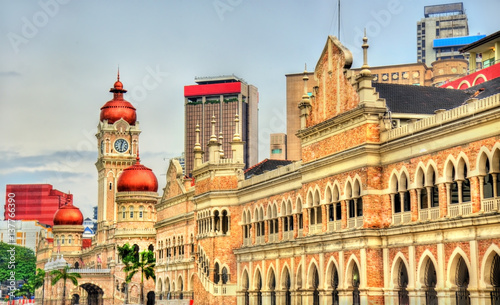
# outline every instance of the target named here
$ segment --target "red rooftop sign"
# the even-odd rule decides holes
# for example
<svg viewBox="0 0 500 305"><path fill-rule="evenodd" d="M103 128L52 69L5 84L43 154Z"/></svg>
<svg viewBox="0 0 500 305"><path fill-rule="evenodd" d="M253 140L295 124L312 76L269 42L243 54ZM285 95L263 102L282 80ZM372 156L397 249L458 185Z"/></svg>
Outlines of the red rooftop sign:
<svg viewBox="0 0 500 305"><path fill-rule="evenodd" d="M232 82L230 83L220 83L212 84L196 85L184 86L184 96L187 97L201 96L210 95L218 95L240 93L241 91L241 82Z"/></svg>

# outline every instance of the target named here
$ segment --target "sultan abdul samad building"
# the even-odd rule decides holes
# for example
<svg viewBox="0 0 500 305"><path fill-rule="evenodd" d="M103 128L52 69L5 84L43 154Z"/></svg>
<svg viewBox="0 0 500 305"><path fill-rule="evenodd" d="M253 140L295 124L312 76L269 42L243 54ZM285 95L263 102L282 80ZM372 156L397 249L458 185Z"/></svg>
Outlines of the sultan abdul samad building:
<svg viewBox="0 0 500 305"><path fill-rule="evenodd" d="M116 248L128 242L140 249L153 248L157 256L156 281L148 280L145 285L148 304L178 304L192 298L198 304L499 304L500 282L500 79L483 83L467 91L393 84L373 84L366 58L368 46L364 38L364 64L358 77L350 69L352 54L330 35L315 67L313 80L304 75L304 88L309 81L314 83L312 95L305 93L299 102L301 128L297 134L301 142L301 162L266 160L244 171L242 143L238 116L234 118L233 159L222 158L215 128L218 117L213 117L210 142L195 144L193 178L186 178L178 161L172 160L166 173L167 183L159 197L155 175L138 161L139 130L134 107L123 99L123 85L118 80L112 89L114 98L102 107L97 136L98 144L99 218L97 235L88 246L81 239L81 212L74 206L63 207L55 214L54 240L41 240L38 251L38 267L54 268L65 260L82 274L78 288L68 284L68 298L81 304L122 304L124 300L124 276ZM45 304L59 304L61 287L45 286ZM136 277L129 286L130 303L137 303L140 279ZM203 162L203 154L208 154L208 162ZM390 120L398 118L397 125Z"/></svg>

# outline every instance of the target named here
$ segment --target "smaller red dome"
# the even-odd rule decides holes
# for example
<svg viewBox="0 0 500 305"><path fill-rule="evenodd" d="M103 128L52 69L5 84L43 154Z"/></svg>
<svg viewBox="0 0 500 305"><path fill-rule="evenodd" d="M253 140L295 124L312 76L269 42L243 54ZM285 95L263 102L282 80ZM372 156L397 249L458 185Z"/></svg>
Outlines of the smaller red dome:
<svg viewBox="0 0 500 305"><path fill-rule="evenodd" d="M148 192L157 192L158 188L158 183L157 179L152 170L148 168L141 164L138 157L135 164L125 169L120 176L117 183L117 192L133 192L137 191Z"/></svg>
<svg viewBox="0 0 500 305"><path fill-rule="evenodd" d="M127 92L127 90L123 89L123 85L119 79L119 75L117 80L114 84L114 87L109 90L113 93L113 99L104 104L101 108L100 117L100 122L107 120L109 124L112 124L119 120L123 118L126 121L131 125L134 125L136 121L136 110L131 103L123 99L123 94Z"/></svg>
<svg viewBox="0 0 500 305"><path fill-rule="evenodd" d="M70 203L66 204L66 205L59 208L54 215L53 221L54 225L82 225L84 220L81 211Z"/></svg>

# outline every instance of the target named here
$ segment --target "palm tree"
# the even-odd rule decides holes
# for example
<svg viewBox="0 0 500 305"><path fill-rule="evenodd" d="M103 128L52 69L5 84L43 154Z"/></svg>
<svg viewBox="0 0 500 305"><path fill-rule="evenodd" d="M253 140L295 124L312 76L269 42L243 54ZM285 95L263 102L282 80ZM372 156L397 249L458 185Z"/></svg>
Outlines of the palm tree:
<svg viewBox="0 0 500 305"><path fill-rule="evenodd" d="M75 272L68 272L69 268L68 264L64 269L58 270L52 270L50 273L51 276L54 276L51 282L52 286L53 286L59 282L60 280L64 280L62 305L66 304L65 303L66 291L66 281L69 280L76 286L78 286L78 278L82 278L80 274Z"/></svg>
<svg viewBox="0 0 500 305"><path fill-rule="evenodd" d="M135 260L134 252L135 252L133 247L132 247L127 243L122 246L122 247L118 246L117 249L122 262L125 266L124 270L125 272L125 293L124 304L128 304L128 284L132 280L128 278L128 268L133 265L133 264Z"/></svg>
<svg viewBox="0 0 500 305"><path fill-rule="evenodd" d="M140 303L144 305L144 275L147 281L151 277L154 281L156 280L155 275L154 269L155 265L155 256L153 251L149 250L145 250L139 253L139 260L135 260L132 266L125 268L125 271L128 272L127 279L131 280L134 275L139 271L141 275L140 294Z"/></svg>

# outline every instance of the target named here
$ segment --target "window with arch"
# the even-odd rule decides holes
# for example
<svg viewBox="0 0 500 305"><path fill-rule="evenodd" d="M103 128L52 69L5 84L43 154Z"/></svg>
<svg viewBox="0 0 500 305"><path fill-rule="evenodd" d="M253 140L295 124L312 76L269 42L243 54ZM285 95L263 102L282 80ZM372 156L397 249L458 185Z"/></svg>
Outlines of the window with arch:
<svg viewBox="0 0 500 305"><path fill-rule="evenodd" d="M363 226L363 221L361 217L363 216L363 201L361 195L361 191L359 181L355 180L353 185L351 182L347 182L346 194L348 214L348 228L355 228Z"/></svg>
<svg viewBox="0 0 500 305"><path fill-rule="evenodd" d="M134 209L131 205L131 207L129 207L129 211L130 215L129 216L130 218L134 218Z"/></svg>
<svg viewBox="0 0 500 305"><path fill-rule="evenodd" d="M440 206L439 205L439 196L438 187L436 184L436 176L435 172L431 166L426 174L423 174L423 170L422 172L420 184L420 197L419 195L420 203L420 209L426 209Z"/></svg>
<svg viewBox="0 0 500 305"><path fill-rule="evenodd" d="M352 285L353 289L352 294L352 304L355 305L360 305L360 291L359 293L360 277L359 270L357 264L354 264L351 277L352 277Z"/></svg>
<svg viewBox="0 0 500 305"><path fill-rule="evenodd" d="M438 303L437 290L436 292L437 276L436 271L433 262L428 257L427 260L425 267L424 279L425 291L425 295L426 305L437 305Z"/></svg>
<svg viewBox="0 0 500 305"><path fill-rule="evenodd" d="M293 217L292 204L290 200L286 201L288 202L283 201L282 203L281 212L282 218L283 234L283 238L284 240L288 240L293 239L294 221Z"/></svg>
<svg viewBox="0 0 500 305"><path fill-rule="evenodd" d="M268 287L270 291L270 305L276 305L276 280L275 275L273 270L271 268L269 278L269 283Z"/></svg>
<svg viewBox="0 0 500 305"><path fill-rule="evenodd" d="M246 211L246 209L243 213L243 231L244 245L250 245L251 241L251 232L252 226L251 219L251 215L250 211Z"/></svg>
<svg viewBox="0 0 500 305"><path fill-rule="evenodd" d="M330 281L332 292L331 290L332 305L339 305L339 293L338 289L339 283L339 278L337 269L333 264L332 268L332 272L330 277Z"/></svg>
<svg viewBox="0 0 500 305"><path fill-rule="evenodd" d="M72 235L69 235L68 238L68 244L71 245L72 243Z"/></svg>
<svg viewBox="0 0 500 305"><path fill-rule="evenodd" d="M321 198L318 190L317 189L314 193L310 192L307 199L309 218L310 229L310 233L316 233L321 231L322 219L322 208L320 204Z"/></svg>
<svg viewBox="0 0 500 305"><path fill-rule="evenodd" d="M126 219L126 208L124 207L121 208L122 214L122 219Z"/></svg>
<svg viewBox="0 0 500 305"><path fill-rule="evenodd" d="M227 234L230 229L230 219L227 210L223 210L222 213L221 221L222 223L222 234Z"/></svg>
<svg viewBox="0 0 500 305"><path fill-rule="evenodd" d="M220 273L219 275L220 269L219 264L217 261L214 265L213 280L213 281L215 284L219 284L220 278Z"/></svg>
<svg viewBox="0 0 500 305"><path fill-rule="evenodd" d="M497 305L500 304L500 255L495 253L495 254L492 261L490 272L490 283L493 287L493 290L490 292L491 304Z"/></svg>
<svg viewBox="0 0 500 305"><path fill-rule="evenodd" d="M302 200L299 198L297 201L297 212L296 210L297 218L297 224L299 231L299 233L302 232L303 226L303 213ZM300 237L300 234L299 235Z"/></svg>
<svg viewBox="0 0 500 305"><path fill-rule="evenodd" d="M485 166L485 174L483 178L483 198L485 199L490 198L497 197L500 192L499 193L500 181L500 176L498 173L494 172L493 171L490 165L489 159L486 159Z"/></svg>
<svg viewBox="0 0 500 305"><path fill-rule="evenodd" d="M470 280L469 275L468 269L463 257L460 256L457 264L455 278L455 284L457 285L458 291L456 291L456 305L470 305L470 294L468 290L469 280Z"/></svg>
<svg viewBox="0 0 500 305"><path fill-rule="evenodd" d="M63 244L64 246L65 242L65 235L62 235L61 238L61 244Z"/></svg>
<svg viewBox="0 0 500 305"><path fill-rule="evenodd" d="M342 213L341 210L341 203L339 199L339 190L337 185L333 186L333 190L329 188L327 194L326 200L328 203L328 212L329 230L332 231L336 230L340 230L341 226Z"/></svg>
<svg viewBox="0 0 500 305"><path fill-rule="evenodd" d="M285 271L283 279L284 296L285 300L285 305L290 305L292 304L291 299L291 281L290 274L287 267L287 269L285 269Z"/></svg>
<svg viewBox="0 0 500 305"><path fill-rule="evenodd" d="M407 288L408 284L408 275L407 271L406 266L402 260L401 260L399 264L398 273L398 304L401 305L409 305L409 297Z"/></svg>
<svg viewBox="0 0 500 305"><path fill-rule="evenodd" d="M402 172L399 178L394 174L391 179L391 199L393 211L393 224L407 223L411 221L411 210L410 193L408 189L409 182L405 172Z"/></svg>
<svg viewBox="0 0 500 305"><path fill-rule="evenodd" d="M139 208L139 212L138 216L141 220L143 218L144 208L145 207L141 206Z"/></svg>
<svg viewBox="0 0 500 305"><path fill-rule="evenodd" d="M262 295L262 290L261 292L262 286L262 280L261 276L260 271L257 271L255 285L255 291L256 305L263 305L262 300L263 302Z"/></svg>
<svg viewBox="0 0 500 305"><path fill-rule="evenodd" d="M311 283L313 291L313 305L318 305L320 304L319 287L319 276L317 268L314 265L314 269L312 275Z"/></svg>
<svg viewBox="0 0 500 305"><path fill-rule="evenodd" d="M226 284L229 280L229 275L228 271L226 267L223 267L221 272L221 276L222 284Z"/></svg>
<svg viewBox="0 0 500 305"><path fill-rule="evenodd" d="M257 241L257 243L263 243L264 239L263 238L265 234L265 225L263 208L261 206L260 208L256 208L255 213L255 226Z"/></svg>
<svg viewBox="0 0 500 305"><path fill-rule="evenodd" d="M268 219L269 240L270 241L277 241L277 236L279 228L278 229L278 224L277 209L276 204L273 203L268 205L267 213Z"/></svg>

